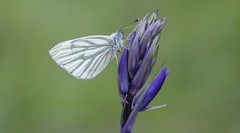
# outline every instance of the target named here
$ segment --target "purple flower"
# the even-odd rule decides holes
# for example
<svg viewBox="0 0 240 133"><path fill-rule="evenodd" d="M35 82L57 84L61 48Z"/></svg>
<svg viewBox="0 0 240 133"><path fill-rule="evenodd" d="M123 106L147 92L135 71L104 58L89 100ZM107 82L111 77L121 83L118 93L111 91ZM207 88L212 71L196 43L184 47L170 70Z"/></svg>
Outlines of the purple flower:
<svg viewBox="0 0 240 133"><path fill-rule="evenodd" d="M122 105L123 103L123 110L121 118L121 133L130 133L134 125L137 115L139 111L149 110L148 105L158 93L160 90L169 72L164 66L161 73L148 85L146 82L151 74L153 68L157 57L159 47L158 43L159 37L160 39L160 34L165 24L166 18L161 21L157 19L158 10L156 10L147 20L148 14L144 17L132 32L129 37L128 48L125 49L120 60L118 70L118 81L119 93L121 100ZM144 85L150 87L143 88ZM157 108L153 107L152 109Z"/></svg>
<svg viewBox="0 0 240 133"><path fill-rule="evenodd" d="M166 78L169 73L169 72L166 67L164 67L159 75L153 80L151 84L147 90L147 91L143 99L141 105L140 103L140 108L139 106L140 111L144 111L152 100L153 100L156 95L157 95L161 88ZM141 92L140 94L138 94L135 98L133 102L133 107L135 106L139 99L142 94Z"/></svg>

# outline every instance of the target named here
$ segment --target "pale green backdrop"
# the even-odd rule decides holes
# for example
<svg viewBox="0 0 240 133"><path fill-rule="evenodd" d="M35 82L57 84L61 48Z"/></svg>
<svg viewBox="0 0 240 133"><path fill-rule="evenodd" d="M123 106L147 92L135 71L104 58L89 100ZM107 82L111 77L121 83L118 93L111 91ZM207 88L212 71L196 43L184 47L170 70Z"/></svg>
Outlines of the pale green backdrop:
<svg viewBox="0 0 240 133"><path fill-rule="evenodd" d="M95 34L110 34L135 19L140 18L158 8L160 18L167 17L167 21L161 36L159 58L161 63L166 61L165 65L171 72L164 85L162 90L151 105L168 104L167 108L140 113L134 128L134 133L240 133L240 64L239 60L240 54L240 0L184 0L180 1L176 0L94 0L0 0L0 133L119 133L119 123L121 108L117 87L117 68L116 61L111 62L109 66L96 78L91 80L77 80L60 68L49 56L48 50L57 43L70 39Z"/></svg>

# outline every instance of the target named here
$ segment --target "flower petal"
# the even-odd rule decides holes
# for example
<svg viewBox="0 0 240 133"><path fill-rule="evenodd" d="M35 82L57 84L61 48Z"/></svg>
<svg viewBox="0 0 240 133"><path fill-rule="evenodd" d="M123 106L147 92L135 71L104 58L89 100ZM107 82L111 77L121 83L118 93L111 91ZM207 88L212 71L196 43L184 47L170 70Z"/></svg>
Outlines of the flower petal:
<svg viewBox="0 0 240 133"><path fill-rule="evenodd" d="M146 93L146 94L141 104L140 109L141 110L145 110L146 108L156 95L157 95L161 88L166 78L169 73L169 70L168 72L166 67L164 67L161 72L152 82ZM135 105L136 104L138 100L141 95L141 93L137 95L134 100L133 105L134 107Z"/></svg>
<svg viewBox="0 0 240 133"><path fill-rule="evenodd" d="M125 49L120 60L118 70L118 77L119 89L119 93L122 94L126 94L128 92L129 88L129 79L127 67L128 65L128 51L129 50Z"/></svg>
<svg viewBox="0 0 240 133"><path fill-rule="evenodd" d="M155 10L153 14L149 17L148 21L148 25L150 25L154 22L155 22L156 19L158 14L158 10L159 9Z"/></svg>

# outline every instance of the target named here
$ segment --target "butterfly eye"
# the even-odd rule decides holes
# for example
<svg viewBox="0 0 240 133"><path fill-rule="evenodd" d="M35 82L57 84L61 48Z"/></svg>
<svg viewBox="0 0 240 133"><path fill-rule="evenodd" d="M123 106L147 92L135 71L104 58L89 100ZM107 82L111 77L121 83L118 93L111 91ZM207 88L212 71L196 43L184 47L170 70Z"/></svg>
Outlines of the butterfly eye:
<svg viewBox="0 0 240 133"><path fill-rule="evenodd" d="M117 52L120 53L121 51L121 49L118 49Z"/></svg>

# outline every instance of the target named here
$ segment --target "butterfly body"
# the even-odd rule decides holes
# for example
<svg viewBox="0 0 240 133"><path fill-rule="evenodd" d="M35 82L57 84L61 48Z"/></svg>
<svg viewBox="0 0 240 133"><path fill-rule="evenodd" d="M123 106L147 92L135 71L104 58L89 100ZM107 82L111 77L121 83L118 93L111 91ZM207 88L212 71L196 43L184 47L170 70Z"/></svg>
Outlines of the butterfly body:
<svg viewBox="0 0 240 133"><path fill-rule="evenodd" d="M124 34L121 30L114 33L109 36L105 35L96 35L83 37L67 41L62 42L54 46L49 52L49 53L55 62L69 73L75 77L79 79L91 79L98 75L107 66L110 61L120 53L123 47L124 43L124 39L123 38Z"/></svg>

